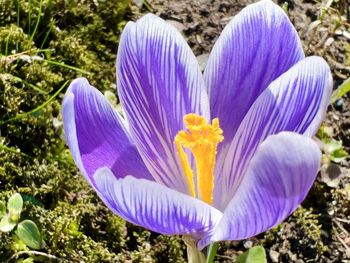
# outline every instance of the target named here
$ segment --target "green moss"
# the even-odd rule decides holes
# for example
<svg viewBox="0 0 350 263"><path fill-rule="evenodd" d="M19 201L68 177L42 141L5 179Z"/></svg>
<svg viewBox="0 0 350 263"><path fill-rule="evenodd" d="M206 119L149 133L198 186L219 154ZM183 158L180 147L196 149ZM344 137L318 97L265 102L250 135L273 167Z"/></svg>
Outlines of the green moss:
<svg viewBox="0 0 350 263"><path fill-rule="evenodd" d="M157 258L157 262L161 263L162 262L171 262L182 263L187 262L186 249L184 242L179 238L181 237L173 236L169 236L159 235L155 240L153 246L154 251L155 249L155 257Z"/></svg>
<svg viewBox="0 0 350 263"><path fill-rule="evenodd" d="M280 261L286 262L300 258L306 259L323 258L326 251L327 251L327 246L323 243L324 238L322 235L322 225L320 221L320 215L315 213L311 208L307 209L300 205L297 210L293 214L287 221L266 232L262 241L265 248L270 248L276 251L280 254Z"/></svg>
<svg viewBox="0 0 350 263"><path fill-rule="evenodd" d="M350 212L350 183L346 183L343 187L335 188L331 190L332 197L333 201L332 201L330 209L333 210L334 213L337 217L342 218L349 218Z"/></svg>
<svg viewBox="0 0 350 263"><path fill-rule="evenodd" d="M3 27L0 27L0 49L2 54L6 56L11 54L10 53L14 50L20 51L29 50L35 47L34 46L30 41L29 42L28 36L24 33L22 28L16 26L16 25L11 24Z"/></svg>
<svg viewBox="0 0 350 263"><path fill-rule="evenodd" d="M13 242L12 234L6 233L4 233L0 232L0 241L1 239L0 248L0 259L4 260L5 259L9 257L10 255L9 251L11 251L11 245Z"/></svg>
<svg viewBox="0 0 350 263"><path fill-rule="evenodd" d="M72 193L71 201L59 201L55 207L51 209L36 206L28 205L27 209L28 213L28 217L32 218L38 225L40 229L44 229L43 233L45 241L47 244L47 252L51 254L55 254L70 261L76 261L81 260L87 262L108 262L117 257L115 253L109 251L106 243L96 241L89 235L93 234L85 229L85 225L95 217L103 207L98 203L97 205L92 194L85 193L80 194L78 198L76 193Z"/></svg>
<svg viewBox="0 0 350 263"><path fill-rule="evenodd" d="M15 192L20 192L26 201L22 219L29 218L37 224L47 245L42 251L73 262L124 262L137 254L143 259L147 250L141 245L134 247L129 242L128 235L134 235L127 227L125 221L112 214L101 202L79 173L62 139L62 127L56 124L61 121L61 95L42 109L31 114L19 115L34 110L47 101L62 85L66 81L81 76L83 72L89 72L86 76L103 90L112 90L114 86L114 65L120 31L124 24L124 19L127 9L127 1L43 1L42 12L39 14L39 1L8 1L0 1L0 89L0 200L7 200L9 196ZM16 239L13 233L0 233L0 262L6 260L16 252L27 248ZM33 35L34 27L40 17L37 31ZM78 70L67 69L64 65L75 66ZM24 255L18 262L29 257ZM20 4L18 13L16 3ZM17 15L20 19L17 26ZM140 233L150 233L143 230ZM54 64L49 61L58 62Z"/></svg>
<svg viewBox="0 0 350 263"><path fill-rule="evenodd" d="M302 247L306 245L312 248L316 248L316 251L321 254L327 250L326 246L322 243L321 229L321 225L319 221L320 215L314 213L312 209L307 209L301 206L292 214L296 219L296 223L298 226L298 230L303 233L303 238L299 240L298 246Z"/></svg>

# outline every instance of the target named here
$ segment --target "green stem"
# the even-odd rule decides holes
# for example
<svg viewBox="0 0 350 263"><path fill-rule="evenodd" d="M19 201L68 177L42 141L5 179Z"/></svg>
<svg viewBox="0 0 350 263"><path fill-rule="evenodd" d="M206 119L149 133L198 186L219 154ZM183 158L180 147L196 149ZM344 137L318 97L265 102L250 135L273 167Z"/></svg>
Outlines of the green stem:
<svg viewBox="0 0 350 263"><path fill-rule="evenodd" d="M28 158L32 158L32 157L22 152L18 149L15 149L11 147L8 147L4 145L1 142L0 145L0 150L3 150L8 151L13 153L18 154L24 157Z"/></svg>
<svg viewBox="0 0 350 263"><path fill-rule="evenodd" d="M31 4L31 0L29 0L28 4L29 4L28 19L28 35L30 35L31 31L31 7L32 9Z"/></svg>
<svg viewBox="0 0 350 263"><path fill-rule="evenodd" d="M215 257L217 252L218 247L218 243L216 242L215 242L210 245L208 250L206 263L213 263Z"/></svg>
<svg viewBox="0 0 350 263"><path fill-rule="evenodd" d="M199 250L198 250L196 242L190 237L188 236L183 236L183 240L185 243L187 247L187 249L188 263L205 263L205 257L203 253Z"/></svg>
<svg viewBox="0 0 350 263"><path fill-rule="evenodd" d="M40 48L41 50L44 46L48 38L49 34L50 34L52 29L54 25L54 22L50 22L50 26L48 31L47 31L43 40L41 44Z"/></svg>
<svg viewBox="0 0 350 263"><path fill-rule="evenodd" d="M36 22L35 27L30 37L29 43L30 42L32 42L37 30L40 22L42 11L42 6L43 2L44 1L40 0L39 7L38 17Z"/></svg>
<svg viewBox="0 0 350 263"><path fill-rule="evenodd" d="M20 20L20 0L17 0L17 7L16 22L17 28L19 28ZM16 54L18 51L19 47L19 43L17 40L16 42Z"/></svg>
<svg viewBox="0 0 350 263"><path fill-rule="evenodd" d="M19 27L20 21L20 0L17 0L17 10L16 19L16 23L17 27Z"/></svg>
<svg viewBox="0 0 350 263"><path fill-rule="evenodd" d="M9 39L11 35L12 31L10 31L10 32L6 38L5 51L5 56L9 55L8 54Z"/></svg>
<svg viewBox="0 0 350 263"><path fill-rule="evenodd" d="M76 67L64 64L63 62L58 62L50 60L44 59L41 60L44 61L48 63L53 65L62 67L70 69L87 75L90 75L91 73Z"/></svg>

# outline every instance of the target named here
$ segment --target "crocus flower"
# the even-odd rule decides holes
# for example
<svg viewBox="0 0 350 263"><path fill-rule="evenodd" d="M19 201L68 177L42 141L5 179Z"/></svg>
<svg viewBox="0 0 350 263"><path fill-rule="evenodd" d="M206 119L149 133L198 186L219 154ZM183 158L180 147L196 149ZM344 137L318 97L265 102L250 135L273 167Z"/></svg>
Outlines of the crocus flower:
<svg viewBox="0 0 350 263"><path fill-rule="evenodd" d="M200 249L215 241L245 239L258 234L278 224L294 211L305 197L314 181L320 165L321 155L319 148L311 138L317 131L329 102L332 84L330 70L326 62L320 57L304 57L301 44L296 32L283 10L271 1L266 0L247 6L227 25L212 50L203 75L200 70L195 57L179 32L160 18L150 14L135 22L128 22L121 37L117 59L117 87L124 113L123 117L113 109L101 93L82 78L74 80L66 93L63 104L64 127L68 144L76 164L103 201L113 212L128 221L159 233L191 236L197 242Z"/></svg>

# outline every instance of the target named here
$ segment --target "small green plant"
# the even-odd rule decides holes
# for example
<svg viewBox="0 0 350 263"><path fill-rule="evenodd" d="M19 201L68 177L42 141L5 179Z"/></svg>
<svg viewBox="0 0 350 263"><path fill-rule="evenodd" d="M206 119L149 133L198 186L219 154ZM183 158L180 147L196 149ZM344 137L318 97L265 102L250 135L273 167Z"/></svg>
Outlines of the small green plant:
<svg viewBox="0 0 350 263"><path fill-rule="evenodd" d="M322 126L319 130L317 134L318 138L322 141L324 145L323 148L323 158L324 162L329 163L329 161L336 162L334 163L339 163L347 158L348 154L344 148L342 144L342 141L336 140L332 138L330 133L328 132L327 127Z"/></svg>
<svg viewBox="0 0 350 263"><path fill-rule="evenodd" d="M257 247L253 247L246 251L242 254L237 257L236 262L237 263L265 263L267 262L266 255L264 247L260 246L255 246Z"/></svg>
<svg viewBox="0 0 350 263"><path fill-rule="evenodd" d="M41 249L45 247L45 243L42 238L38 228L36 224L32 221L28 219L21 221L20 220L23 207L23 201L22 197L19 193L15 193L8 199L7 205L3 202L0 203L0 219L1 217L0 226L0 232L9 232L13 230L17 226L15 234L24 244L30 248L35 249Z"/></svg>

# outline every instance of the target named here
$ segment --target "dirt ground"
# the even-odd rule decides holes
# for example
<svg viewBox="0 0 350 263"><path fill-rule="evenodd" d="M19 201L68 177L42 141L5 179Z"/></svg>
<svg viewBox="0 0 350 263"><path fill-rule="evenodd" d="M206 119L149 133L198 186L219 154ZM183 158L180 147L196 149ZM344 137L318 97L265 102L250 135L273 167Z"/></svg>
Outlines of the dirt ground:
<svg viewBox="0 0 350 263"><path fill-rule="evenodd" d="M245 250L249 245L263 243L268 253L268 261L273 262L350 262L350 200L350 168L349 157L338 164L330 164L341 172L336 175L338 181L336 185L330 186L326 184L319 178L303 205L306 210L298 210L282 225L281 234L275 234L272 242L268 241L269 233L260 236L249 241L236 242L232 245L223 245L219 253L218 259L222 262L230 262L230 255L234 255L240 249ZM338 87L344 80L350 77L350 1L338 1L325 11L325 4L311 0L290 0L288 4L288 15L295 26L303 43L306 55L318 55L324 57L331 67L334 80L334 88ZM215 0L175 1L163 0L150 0L144 12L152 11L175 26L185 37L203 67L213 45L224 27L236 13L254 0L237 1ZM350 147L350 100L349 95L330 105L324 125L330 132L332 137L343 142L345 150L349 153ZM315 229L319 230L321 242L327 248L320 248L318 243L311 238L313 232L303 229L303 220L312 220L318 224ZM285 5L284 1L279 1L278 4Z"/></svg>

